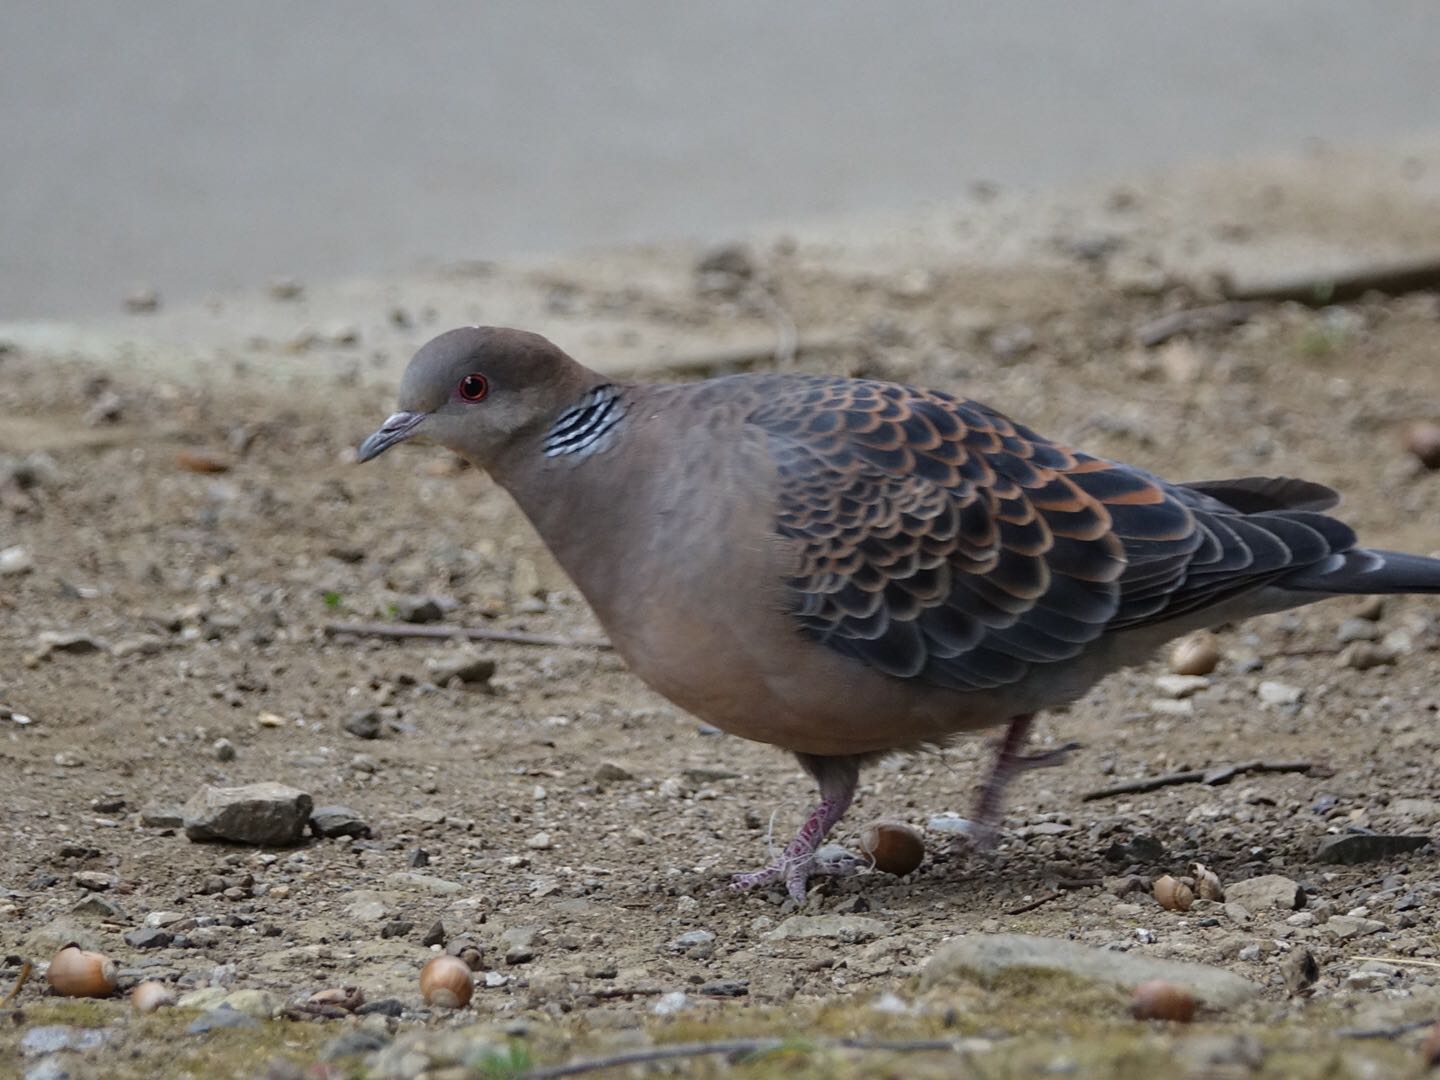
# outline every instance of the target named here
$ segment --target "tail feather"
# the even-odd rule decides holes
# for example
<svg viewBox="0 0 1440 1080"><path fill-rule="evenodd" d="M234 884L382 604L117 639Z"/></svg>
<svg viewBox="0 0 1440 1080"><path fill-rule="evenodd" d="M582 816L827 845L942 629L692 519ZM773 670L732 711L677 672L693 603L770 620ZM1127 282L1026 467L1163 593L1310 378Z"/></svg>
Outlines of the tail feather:
<svg viewBox="0 0 1440 1080"><path fill-rule="evenodd" d="M1352 548L1279 580L1276 584L1286 589L1334 594L1440 594L1440 559L1400 552L1362 548Z"/></svg>

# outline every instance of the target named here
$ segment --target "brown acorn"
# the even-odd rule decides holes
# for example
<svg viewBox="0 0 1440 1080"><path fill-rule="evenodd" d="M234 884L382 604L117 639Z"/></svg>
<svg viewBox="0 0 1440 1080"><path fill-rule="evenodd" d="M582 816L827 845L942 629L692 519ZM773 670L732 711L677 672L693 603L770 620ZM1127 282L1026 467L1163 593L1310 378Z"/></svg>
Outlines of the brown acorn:
<svg viewBox="0 0 1440 1080"><path fill-rule="evenodd" d="M859 846L862 853L877 869L898 876L904 876L915 870L924 859L925 849L923 838L917 830L902 823L886 821L876 821L867 825L860 833Z"/></svg>
<svg viewBox="0 0 1440 1080"><path fill-rule="evenodd" d="M103 954L83 950L71 944L62 947L51 961L46 978L52 989L61 996L74 997L106 997L115 990L117 982L116 964Z"/></svg>
<svg viewBox="0 0 1440 1080"><path fill-rule="evenodd" d="M1164 875L1155 881L1153 888L1154 898L1167 910L1187 912L1194 903L1194 892L1187 884L1169 875Z"/></svg>
<svg viewBox="0 0 1440 1080"><path fill-rule="evenodd" d="M1196 1000L1188 990L1175 984L1160 980L1152 980L1139 984L1133 991L1130 1008L1132 1016L1140 1020L1156 1019L1188 1023L1194 1016L1196 1009Z"/></svg>
<svg viewBox="0 0 1440 1080"><path fill-rule="evenodd" d="M464 1007L471 1000L473 985L470 970L466 964L456 957L442 954L435 956L424 965L420 975L421 996L427 1003L444 1008L455 1009Z"/></svg>
<svg viewBox="0 0 1440 1080"><path fill-rule="evenodd" d="M1220 650L1215 635L1208 631L1201 631L1182 638L1173 646L1170 658L1170 670L1176 674L1194 676L1210 675L1219 664Z"/></svg>
<svg viewBox="0 0 1440 1080"><path fill-rule="evenodd" d="M1404 438L1404 448L1422 463L1428 469L1440 469L1440 424L1420 422L1411 425L1406 431Z"/></svg>

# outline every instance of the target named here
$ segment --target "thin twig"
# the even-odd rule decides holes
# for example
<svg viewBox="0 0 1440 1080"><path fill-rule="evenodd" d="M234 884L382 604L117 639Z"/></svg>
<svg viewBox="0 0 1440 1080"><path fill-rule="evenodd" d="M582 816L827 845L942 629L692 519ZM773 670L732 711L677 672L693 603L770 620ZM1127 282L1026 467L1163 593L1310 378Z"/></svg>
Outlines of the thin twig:
<svg viewBox="0 0 1440 1080"><path fill-rule="evenodd" d="M1204 783L1212 786L1225 783L1245 773L1286 772L1309 773L1316 767L1309 761L1266 762L1258 761L1214 766L1204 769L1185 770L1127 781L1085 793L1081 801L1090 801L1122 795L1147 792L1170 786L1192 783Z"/></svg>
<svg viewBox="0 0 1440 1080"><path fill-rule="evenodd" d="M1248 321L1261 307L1260 303L1235 301L1227 303L1183 310L1170 313L1145 322L1136 329L1135 337L1142 346L1153 347L1182 334L1239 325Z"/></svg>
<svg viewBox="0 0 1440 1080"><path fill-rule="evenodd" d="M1056 889L1028 902L1006 910L1004 914L1011 916L1023 914L1036 909L1064 895L1064 890Z"/></svg>
<svg viewBox="0 0 1440 1080"><path fill-rule="evenodd" d="M874 1040L851 1038L828 1040L798 1040L771 1037L673 1044L533 1069L521 1074L521 1080L549 1080L607 1069L658 1061L720 1054L750 1056L769 1053L784 1049L795 1049L805 1051L843 1049L890 1052L957 1052L957 1046L949 1040Z"/></svg>
<svg viewBox="0 0 1440 1080"><path fill-rule="evenodd" d="M1295 301L1317 307L1358 298L1371 291L1391 295L1433 289L1440 285L1440 256L1430 254L1409 260L1356 266L1337 271L1301 272L1288 277L1256 278L1248 280L1239 276L1223 276L1220 282L1223 293L1233 301Z"/></svg>
<svg viewBox="0 0 1440 1080"><path fill-rule="evenodd" d="M354 622L331 622L324 625L323 630L327 636L346 635L392 639L443 639L464 638L470 640L504 642L540 646L591 648L606 650L614 647L605 639L581 638L479 627L466 627L436 624L378 623Z"/></svg>
<svg viewBox="0 0 1440 1080"><path fill-rule="evenodd" d="M1335 1032L1338 1037L1356 1039L1393 1038L1437 1023L1436 1019L1427 1019L1407 1022L1389 1027L1377 1028L1356 1028L1340 1029Z"/></svg>
<svg viewBox="0 0 1440 1080"><path fill-rule="evenodd" d="M33 969L31 962L23 960L15 984L0 1002L0 1007L7 1007L13 1003L18 996L30 977Z"/></svg>

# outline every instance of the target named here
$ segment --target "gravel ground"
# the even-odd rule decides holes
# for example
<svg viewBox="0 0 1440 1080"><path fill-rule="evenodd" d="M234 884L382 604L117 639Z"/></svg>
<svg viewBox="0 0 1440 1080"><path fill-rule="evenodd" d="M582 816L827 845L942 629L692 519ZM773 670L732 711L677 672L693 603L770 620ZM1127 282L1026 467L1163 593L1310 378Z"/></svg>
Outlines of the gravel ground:
<svg viewBox="0 0 1440 1080"><path fill-rule="evenodd" d="M981 739L871 768L835 841L852 847L866 821L895 818L925 831L927 861L904 880L877 873L820 884L799 916L778 892L732 897L721 886L789 835L809 805L810 786L785 754L708 729L648 691L609 653L592 647L379 640L324 631L330 621L439 617L443 622L593 639L599 628L501 491L440 452L394 454L358 469L348 450L389 411L391 389L315 372L283 383L238 370L168 382L133 364L96 367L14 350L0 356L0 764L0 980L73 940L113 956L122 989L144 978L170 983L190 1009L133 1018L119 999L70 1005L29 981L0 1034L0 1075L298 1075L328 1047L337 1061L307 1075L411 1075L488 1057L491 1074L661 1041L792 1032L951 1038L991 1075L1124 1075L1165 1062L1285 1075L1377 1075L1418 1066L1421 1032L1378 1040L1341 1040L1337 1028L1398 1025L1440 1014L1439 866L1429 844L1353 865L1319 861L1319 846L1340 835L1432 836L1440 811L1432 764L1440 744L1440 610L1434 601L1334 602L1219 632L1219 666L1199 683L1174 683L1165 658L1107 681L1068 712L1043 719L1040 743L1082 742L1071 764L1017 782L1000 850L981 859L948 853L944 815L966 812L989 750ZM906 276L806 273L778 282L796 324L832 331L837 345L801 355L800 367L897 378L980 396L1041 430L1182 479L1258 473L1302 474L1345 491L1344 514L1371 543L1428 552L1440 545L1440 472L1427 472L1401 445L1408 423L1440 417L1440 305L1432 293L1317 310L1270 304L1247 321L1145 349L1131 343L1134 326L1197 296L1120 292L1082 260L1070 269ZM1223 969L1256 984L1258 994L1185 1030L1156 1028L1127 1019L1124 994L1091 981L916 979L945 940L1016 932ZM188 840L176 810L203 788L277 782L352 812L351 835L271 848ZM804 1075L951 1075L952 1051L903 1056L810 1048L746 1065ZM590 294L580 285L565 303L656 310L694 329L729 317L723 289ZM476 969L474 999L457 1017L422 1004L416 975L428 956L447 947ZM1295 768L1087 800L1086 794L1129 779L1257 760ZM1152 899L1153 879L1191 874L1200 861L1232 892L1175 912ZM249 1030L182 1034L224 998L243 1016L289 1015ZM317 990L358 986L366 1015L296 1008ZM684 1067L705 1075L725 1062L697 1057Z"/></svg>

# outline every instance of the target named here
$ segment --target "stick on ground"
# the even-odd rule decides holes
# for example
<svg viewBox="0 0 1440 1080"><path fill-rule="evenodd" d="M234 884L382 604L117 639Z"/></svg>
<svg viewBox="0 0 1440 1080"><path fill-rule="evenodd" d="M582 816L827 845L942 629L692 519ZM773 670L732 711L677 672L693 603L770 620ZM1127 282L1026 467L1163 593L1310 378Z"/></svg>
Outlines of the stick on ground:
<svg viewBox="0 0 1440 1080"><path fill-rule="evenodd" d="M1282 772L1309 773L1317 767L1313 763L1305 761L1275 762L1252 761L1243 763L1218 765L1203 769L1187 770L1127 781L1085 793L1081 801L1090 801L1127 794L1143 793L1170 786L1192 783L1204 783L1212 786L1228 782L1238 776L1249 773Z"/></svg>

